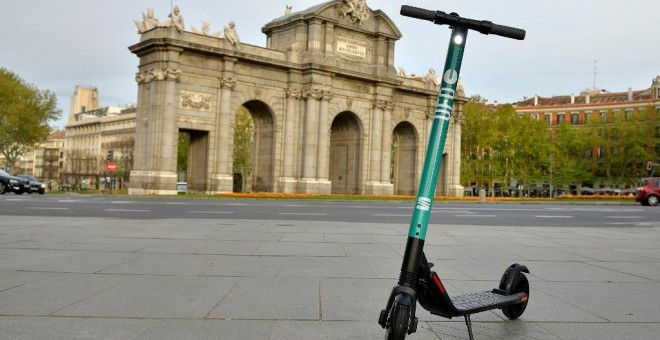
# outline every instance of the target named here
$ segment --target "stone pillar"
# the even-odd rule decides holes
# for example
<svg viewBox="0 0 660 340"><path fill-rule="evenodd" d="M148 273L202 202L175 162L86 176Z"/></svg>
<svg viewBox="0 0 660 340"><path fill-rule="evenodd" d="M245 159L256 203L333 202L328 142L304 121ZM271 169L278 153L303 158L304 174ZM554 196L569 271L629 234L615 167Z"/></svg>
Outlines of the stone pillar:
<svg viewBox="0 0 660 340"><path fill-rule="evenodd" d="M463 118L462 111L462 105L456 103L456 112L452 114L452 126L453 138L451 154L452 162L450 165L452 175L449 182L448 189L448 195L454 197L462 197L464 193L464 189L460 182L461 164L461 145L462 123Z"/></svg>
<svg viewBox="0 0 660 340"><path fill-rule="evenodd" d="M320 111L318 129L318 145L317 168L317 178L319 181L319 189L324 192L330 193L331 189L331 183L329 180L329 165L330 133L331 133L328 120L329 112L329 102L334 96L332 92L328 91L323 91L321 96Z"/></svg>
<svg viewBox="0 0 660 340"><path fill-rule="evenodd" d="M317 89L304 90L304 95L306 102L304 120L303 143L303 171L299 189L304 193L317 193L317 182L318 142L319 106L319 102L322 96L322 91Z"/></svg>
<svg viewBox="0 0 660 340"><path fill-rule="evenodd" d="M216 126L216 159L215 172L212 179L214 192L233 192L232 160L232 148L228 147L233 143L230 133L231 101L231 93L237 82L230 77L223 77L219 79L218 104L219 111L218 112Z"/></svg>
<svg viewBox="0 0 660 340"><path fill-rule="evenodd" d="M380 170L381 166L381 155L383 120L383 114L385 102L381 101L376 101L373 106L370 135L370 141L371 145L370 152L370 181L375 182L380 182L380 178L381 174Z"/></svg>
<svg viewBox="0 0 660 340"><path fill-rule="evenodd" d="M382 152L381 161L381 173L380 178L383 185L383 190L382 194L393 194L394 190L391 181L391 147L393 130L391 117L394 106L391 102L386 102L384 106L382 128L382 143L381 148Z"/></svg>
<svg viewBox="0 0 660 340"><path fill-rule="evenodd" d="M284 193L295 193L297 189L297 184L298 182L295 178L294 165L295 167L295 145L296 141L295 126L295 118L298 105L303 93L301 89L293 88L289 88L285 90L286 100L286 108L283 138L283 155L282 159L283 175L280 179L280 191Z"/></svg>
<svg viewBox="0 0 660 340"><path fill-rule="evenodd" d="M368 181L365 193L375 195L381 194L381 189L382 185L381 180L382 141L383 125L383 113L385 106L385 102L380 100L375 100L373 103L369 136L370 134L369 164Z"/></svg>
<svg viewBox="0 0 660 340"><path fill-rule="evenodd" d="M169 62L166 67L156 67L141 71L136 76L140 95L148 95L148 98L140 98L140 103L146 108L136 116L136 123L140 125L141 138L136 143L135 155L142 155L144 160L137 163L131 174L131 180L129 184L129 194L142 195L146 194L165 195L175 195L177 178L176 167L178 132L176 125L176 112L178 105L177 83L181 73L176 62ZM177 60L179 51L167 51L171 60ZM143 91L144 87L148 87L149 91Z"/></svg>

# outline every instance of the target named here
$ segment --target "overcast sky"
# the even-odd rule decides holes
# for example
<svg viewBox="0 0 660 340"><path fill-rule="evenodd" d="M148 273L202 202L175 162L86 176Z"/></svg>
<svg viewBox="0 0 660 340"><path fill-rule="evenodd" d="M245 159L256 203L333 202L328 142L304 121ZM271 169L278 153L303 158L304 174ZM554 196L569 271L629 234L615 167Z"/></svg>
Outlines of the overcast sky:
<svg viewBox="0 0 660 340"><path fill-rule="evenodd" d="M403 17L398 14L401 4L448 12L456 12L463 16L526 29L527 40L519 41L472 32L468 36L461 77L468 97L477 93L491 101L512 102L536 95L545 96L576 94L594 85L594 65L597 69L596 87L614 92L646 89L660 72L660 1L642 0L615 1L611 0L501 0L497 1L467 0L440 1L436 0L367 0L368 7L386 12L404 36L396 43L395 66L405 68L408 73L425 74L429 68L442 70L450 32L448 28L434 25L429 22ZM56 127L63 127L69 111L69 102L76 84L98 87L101 106L124 106L137 100L137 86L134 79L139 59L128 51L128 47L138 42L140 37L133 22L148 8L154 8L156 17L161 20L166 19L172 4L172 0L22 0L4 2L0 15L3 31L0 35L0 66L8 69L39 88L50 90L56 94L63 114ZM173 0L173 4L179 6L188 31L192 25L200 29L202 21L210 22L212 31L218 30L234 20L243 43L265 47L266 37L260 30L269 21L284 14L285 5L292 5L294 13L325 1L312 0Z"/></svg>

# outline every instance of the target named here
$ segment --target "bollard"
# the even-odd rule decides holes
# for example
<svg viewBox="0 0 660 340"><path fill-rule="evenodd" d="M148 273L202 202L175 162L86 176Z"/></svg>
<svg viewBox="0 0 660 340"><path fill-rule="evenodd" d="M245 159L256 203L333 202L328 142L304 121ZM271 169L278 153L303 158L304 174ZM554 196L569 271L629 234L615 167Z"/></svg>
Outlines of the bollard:
<svg viewBox="0 0 660 340"><path fill-rule="evenodd" d="M480 203L484 203L486 200L486 191L484 189L480 189L479 192L479 199Z"/></svg>

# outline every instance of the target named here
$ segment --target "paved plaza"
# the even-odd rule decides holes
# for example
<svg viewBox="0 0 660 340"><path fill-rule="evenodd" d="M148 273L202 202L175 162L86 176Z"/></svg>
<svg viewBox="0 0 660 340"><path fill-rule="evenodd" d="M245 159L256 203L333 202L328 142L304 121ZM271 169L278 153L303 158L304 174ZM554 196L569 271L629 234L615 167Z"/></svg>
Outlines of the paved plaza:
<svg viewBox="0 0 660 340"><path fill-rule="evenodd" d="M323 222L189 219L139 220L96 218L15 217L3 216L0 222L0 339L382 339L384 332L377 323L378 315L397 279L407 233L408 225ZM518 321L508 321L499 310L473 315L475 339L657 339L660 332L660 237L655 227L502 227L430 225L425 250L451 295L495 288L505 268L516 261L530 268L531 299L524 315ZM448 320L433 316L419 308L420 328L410 339L467 339L464 319Z"/></svg>

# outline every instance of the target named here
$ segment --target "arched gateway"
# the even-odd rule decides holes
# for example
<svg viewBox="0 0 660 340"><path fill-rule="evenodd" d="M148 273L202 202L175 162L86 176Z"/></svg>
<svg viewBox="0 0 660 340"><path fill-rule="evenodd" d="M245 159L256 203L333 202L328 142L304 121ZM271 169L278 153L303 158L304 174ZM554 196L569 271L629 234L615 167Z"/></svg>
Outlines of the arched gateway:
<svg viewBox="0 0 660 340"><path fill-rule="evenodd" d="M177 137L180 131L190 134L188 177L190 190L197 192L219 193L232 191L233 128L237 110L242 106L250 112L255 126L252 190L295 193L413 194L422 164L437 95L437 84L432 72L426 77L408 77L402 69L397 75L394 65L395 42L402 36L389 17L379 10L359 7L350 12L346 0L328 2L275 19L261 29L267 36L267 48L258 47L211 35L183 31L163 25L142 32L140 42L129 48L141 59L137 75L138 95L134 169L131 173L129 194L176 194ZM460 124L451 124L445 149L446 161L438 194L461 197L463 191L460 182ZM454 111L459 118L464 98L458 97Z"/></svg>

